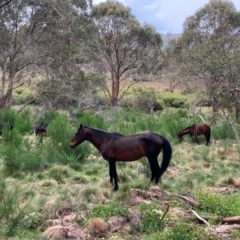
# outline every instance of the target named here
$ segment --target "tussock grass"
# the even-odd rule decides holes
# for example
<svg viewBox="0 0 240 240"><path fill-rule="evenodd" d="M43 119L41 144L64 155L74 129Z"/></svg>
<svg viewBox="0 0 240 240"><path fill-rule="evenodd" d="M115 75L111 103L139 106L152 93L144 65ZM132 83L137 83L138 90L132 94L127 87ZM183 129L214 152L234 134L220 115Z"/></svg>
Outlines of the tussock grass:
<svg viewBox="0 0 240 240"><path fill-rule="evenodd" d="M0 195L6 194L6 187L10 198L23 204L29 200L29 213L41 213L28 218L30 224L23 226L32 233L27 239L40 239L41 234L38 230L43 222L56 217L56 212L64 203L68 203L76 214L76 220L80 226L87 227L89 232L94 238L110 239L106 229L93 232L97 228L101 229L104 224L110 216L123 216L127 219L135 217L136 226L133 233L141 239L175 239L176 234L183 239L202 239L198 236L208 237L198 225L189 225L189 216L185 218L176 214L173 219L167 214L165 221L159 223L161 228L150 228L156 226L151 221L157 217L150 205L144 205L145 213L145 221L139 214L139 210L131 203L138 200L153 201L155 194L146 199L140 195L132 200L131 190L136 189L146 192L153 186L160 190L191 197L203 204L205 210L199 213L214 214L218 217L232 215L239 212L238 202L240 182L239 178L240 156L240 149L228 127L229 135L226 134L225 125L220 125L212 128L212 137L210 146L205 146L205 138L201 136L199 145L187 135L180 144L177 136L177 132L197 121L184 109L164 109L164 111L151 114L135 111L130 111L120 107L100 111L94 114L89 112L82 112L75 121L70 122L65 115L49 114L52 118L49 124L49 134L40 145L32 132L19 130L29 128L21 124L21 117L14 132L6 133L7 138L0 139L0 169L2 176L0 183ZM120 188L118 192L113 192L109 179L108 163L92 145L86 142L74 149L69 148L69 141L77 129L79 122L111 132L120 132L127 135L151 130L167 137L172 146L173 154L169 167L162 177L161 182L157 185L150 183L150 171L148 162L146 158L133 162L116 162ZM179 207L186 215L189 211L188 206L181 200L171 197L171 199L158 200L158 204L169 200L170 208L169 213ZM60 237L63 230L60 226L45 231L44 236L54 238ZM5 229L12 229L6 220L8 213L12 214L10 210L4 212L5 219L0 217L0 222L5 222L3 235L7 235ZM14 205L17 218L12 215L12 221L21 221L25 216L20 214L18 205ZM17 185L19 199L11 194ZM121 232L124 239L131 239L130 235L125 232ZM16 116L12 112L8 112L7 116L14 120ZM224 197L226 189L230 189L229 197ZM19 231L17 227L11 234L17 236ZM159 163L161 164L162 154L159 154ZM98 219L104 219L104 223L99 223ZM32 118L27 113L24 118ZM15 225L22 228L22 224L19 223Z"/></svg>

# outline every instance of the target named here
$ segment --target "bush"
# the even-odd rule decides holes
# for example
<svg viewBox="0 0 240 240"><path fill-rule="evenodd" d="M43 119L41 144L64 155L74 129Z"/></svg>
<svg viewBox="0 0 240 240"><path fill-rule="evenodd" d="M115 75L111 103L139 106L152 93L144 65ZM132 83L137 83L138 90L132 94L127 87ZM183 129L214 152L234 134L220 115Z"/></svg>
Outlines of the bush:
<svg viewBox="0 0 240 240"><path fill-rule="evenodd" d="M35 94L35 90L32 89L27 86L22 86L20 87L19 87L13 90L13 94L12 103L16 105L21 104L23 104L29 101L34 98L36 93Z"/></svg>
<svg viewBox="0 0 240 240"><path fill-rule="evenodd" d="M204 228L200 228L199 226L195 226L191 224L187 223L175 223L173 227L169 228L165 231L161 232L158 231L154 232L150 235L148 235L141 240L157 240L155 239L162 240L168 239L175 240L204 240L208 239L215 240L219 239L218 237L212 234L205 231L204 232Z"/></svg>
<svg viewBox="0 0 240 240"><path fill-rule="evenodd" d="M46 111L39 117L35 120L35 124L36 126L47 127L51 122L52 121L61 115L56 111L52 110L47 110L49 111Z"/></svg>
<svg viewBox="0 0 240 240"><path fill-rule="evenodd" d="M85 126L93 127L101 129L107 129L107 126L103 117L97 114L93 114L89 111L85 111L78 114L77 115L77 123L76 121L77 128L78 128L80 124L87 125Z"/></svg>
<svg viewBox="0 0 240 240"><path fill-rule="evenodd" d="M0 193L2 193L4 189L4 194L0 194L0 220L1 224L0 235L3 236L9 237L14 236L19 228L19 227L24 225L24 217L26 213L25 211L27 207L27 204L23 205L23 204L20 205L19 199L21 195L21 194L20 190L16 187L12 189L7 189L4 180L0 179Z"/></svg>
<svg viewBox="0 0 240 240"><path fill-rule="evenodd" d="M215 139L236 139L235 133L234 132L232 128L231 127L228 123L224 122L223 124L217 127L212 127L211 131L211 135L213 135ZM238 133L239 131L240 129L238 129ZM237 129L237 126L236 127Z"/></svg>
<svg viewBox="0 0 240 240"><path fill-rule="evenodd" d="M138 110L149 111L147 112L152 111L161 110L163 109L160 101L157 101L157 95L155 90L151 88L150 89L136 88L132 90L134 95L133 107Z"/></svg>
<svg viewBox="0 0 240 240"><path fill-rule="evenodd" d="M142 232L150 233L154 232L163 231L163 226L164 226L162 218L162 212L159 206L159 205L151 203L152 204L140 204L138 208L141 215L142 221L141 219L141 224L139 227L139 231Z"/></svg>
<svg viewBox="0 0 240 240"><path fill-rule="evenodd" d="M197 197L197 200L195 200L201 204L201 209L206 212L210 212L211 214L215 214L222 217L227 217L240 215L240 197L239 193L235 193L228 195L221 195L217 193L209 193L207 194L201 191L200 191L196 193Z"/></svg>
<svg viewBox="0 0 240 240"><path fill-rule="evenodd" d="M42 148L37 148L33 149L32 150L30 145L28 145L28 142L23 141L22 137L16 133L14 136L13 141L9 142L6 143L4 148L3 149L2 153L4 166L4 170L6 174L11 175L15 174L19 171L27 172L31 171L35 171L41 169L44 165L44 163L42 159L44 159L42 153L43 153Z"/></svg>
<svg viewBox="0 0 240 240"><path fill-rule="evenodd" d="M31 114L29 110L22 111L20 114L17 114L14 110L10 109L5 109L7 110L2 110L0 113L0 122L6 122L12 124L14 129L19 133L24 134L29 133L32 131L33 127L31 121Z"/></svg>
<svg viewBox="0 0 240 240"><path fill-rule="evenodd" d="M71 166L77 167L78 164L79 166L79 161L83 161L86 157L86 156L90 151L89 145L86 144L80 145L74 149L70 148L69 144L71 139L74 134L73 130L70 125L66 116L64 115L60 115L53 120L52 120L48 127L48 135L50 138L50 142L48 143L47 150L47 156L49 163L69 164Z"/></svg>
<svg viewBox="0 0 240 240"><path fill-rule="evenodd" d="M166 92L162 97L162 99L167 107L182 108L186 108L187 106L188 97L182 95L178 93L174 93Z"/></svg>
<svg viewBox="0 0 240 240"><path fill-rule="evenodd" d="M110 204L98 205L96 206L90 210L89 215L90 218L99 217L105 219L107 219L113 216L121 216L127 219L129 218L129 214L130 214L128 209L123 207L118 203L108 203Z"/></svg>

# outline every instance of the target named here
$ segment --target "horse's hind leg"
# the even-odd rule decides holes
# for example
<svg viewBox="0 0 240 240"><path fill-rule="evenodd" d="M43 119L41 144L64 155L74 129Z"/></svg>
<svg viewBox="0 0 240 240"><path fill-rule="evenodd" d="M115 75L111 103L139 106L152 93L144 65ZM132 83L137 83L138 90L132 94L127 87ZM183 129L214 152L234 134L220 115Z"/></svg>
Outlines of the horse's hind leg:
<svg viewBox="0 0 240 240"><path fill-rule="evenodd" d="M109 160L109 171L111 175L110 176L110 182L111 180L113 184L114 181L114 189L115 191L119 189L118 182L118 180L116 168L116 161L114 160Z"/></svg>
<svg viewBox="0 0 240 240"><path fill-rule="evenodd" d="M109 163L109 172L110 182L113 186L113 176L112 171Z"/></svg>
<svg viewBox="0 0 240 240"><path fill-rule="evenodd" d="M149 165L150 163L151 175L152 173L150 181L153 182L155 180L156 183L156 178L157 172L158 172L160 168L158 163L157 158L153 157L148 157Z"/></svg>
<svg viewBox="0 0 240 240"><path fill-rule="evenodd" d="M209 143L209 133L205 133L204 135L206 139L206 145L210 144Z"/></svg>

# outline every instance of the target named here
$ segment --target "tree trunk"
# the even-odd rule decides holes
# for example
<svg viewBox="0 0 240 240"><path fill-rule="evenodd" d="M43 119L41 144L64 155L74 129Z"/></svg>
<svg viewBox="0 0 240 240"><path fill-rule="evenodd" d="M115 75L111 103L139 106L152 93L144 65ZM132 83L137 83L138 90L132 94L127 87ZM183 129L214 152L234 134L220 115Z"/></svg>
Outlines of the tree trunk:
<svg viewBox="0 0 240 240"><path fill-rule="evenodd" d="M235 105L236 117L236 123L239 124L240 124L240 105L238 101L237 101Z"/></svg>
<svg viewBox="0 0 240 240"><path fill-rule="evenodd" d="M216 124L217 121L218 107L215 101L212 102L212 107L213 113L211 122L212 124Z"/></svg>
<svg viewBox="0 0 240 240"><path fill-rule="evenodd" d="M239 124L240 122L240 100L239 102L240 97L240 93L238 90L235 95L236 99L235 107L236 111L235 109L236 113L236 123Z"/></svg>
<svg viewBox="0 0 240 240"><path fill-rule="evenodd" d="M120 80L115 78L113 72L112 74L112 88L110 100L110 105L112 106L116 106L118 101L119 89L119 82Z"/></svg>
<svg viewBox="0 0 240 240"><path fill-rule="evenodd" d="M0 97L0 109L10 108L11 106L12 94L12 90L8 90L4 95Z"/></svg>

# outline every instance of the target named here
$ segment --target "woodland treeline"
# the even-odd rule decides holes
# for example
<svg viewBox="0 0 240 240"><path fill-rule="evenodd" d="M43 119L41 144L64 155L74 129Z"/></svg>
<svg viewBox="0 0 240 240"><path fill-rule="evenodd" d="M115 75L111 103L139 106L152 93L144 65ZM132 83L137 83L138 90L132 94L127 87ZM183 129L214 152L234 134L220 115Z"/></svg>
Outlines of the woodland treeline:
<svg viewBox="0 0 240 240"><path fill-rule="evenodd" d="M79 107L83 100L94 101L92 94L98 89L102 90L110 106L114 106L123 99L127 91L135 82L164 78L168 83L170 92L172 92L179 86L186 92L195 94L194 104L199 105L207 102L212 108L213 115L212 122L216 122L218 113L221 112L222 116L229 122L229 113L234 113L234 122L240 123L240 14L231 1L221 0L211 0L191 16L185 19L181 36L169 42L167 46L163 46L163 40L160 33L156 32L155 28L149 24L141 25L131 12L130 8L117 1L107 1L94 6L91 0L4 0L0 5L0 60L1 82L0 109L10 108L12 104L12 94L14 89L24 85L30 85L36 88L36 98L41 99L42 104L57 108L64 104L73 105Z"/></svg>

